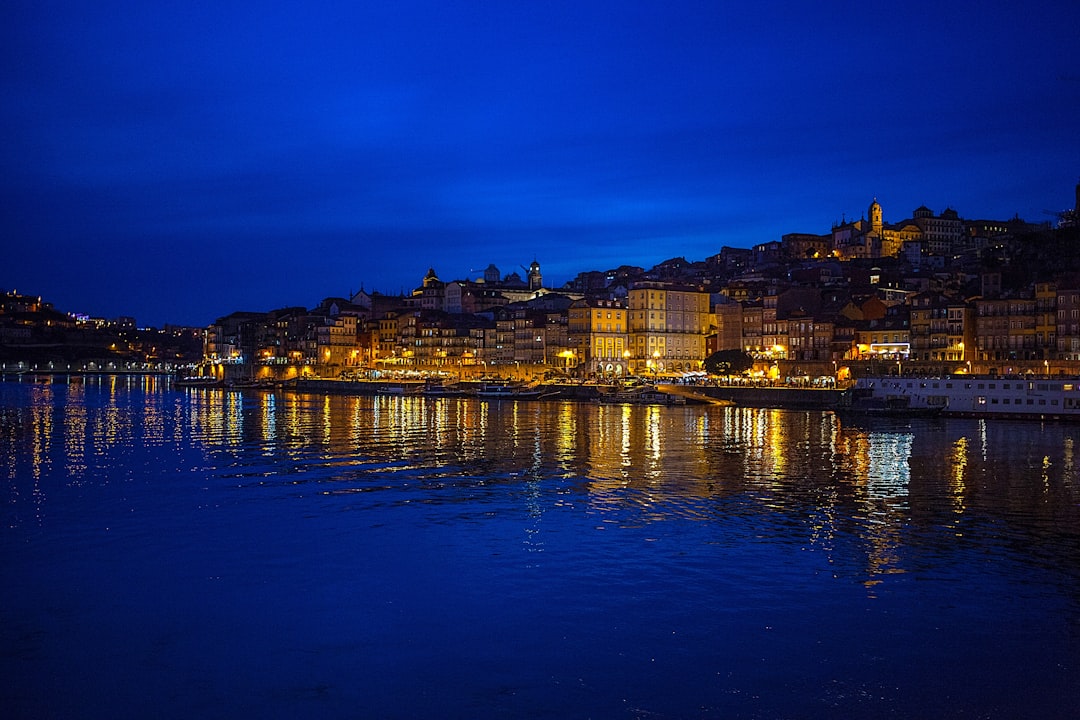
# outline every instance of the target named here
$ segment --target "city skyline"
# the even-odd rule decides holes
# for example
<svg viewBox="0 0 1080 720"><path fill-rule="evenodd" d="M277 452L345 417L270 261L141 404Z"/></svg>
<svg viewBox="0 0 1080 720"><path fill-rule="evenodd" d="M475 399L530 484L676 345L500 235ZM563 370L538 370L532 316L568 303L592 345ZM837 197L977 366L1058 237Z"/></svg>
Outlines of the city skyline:
<svg viewBox="0 0 1080 720"><path fill-rule="evenodd" d="M768 5L734 11L693 2L661 7L599 3L509 7L413 2L380 9L264 9L256 16L241 3L169 10L127 3L32 5L5 8L2 127L11 147L2 160L6 267L0 286L44 296L61 308L103 316L134 315L141 325L207 325L224 312L304 305L361 288L393 294L415 288L429 266L444 279L476 278L490 262L507 272L538 258L548 286L559 286L579 272L631 264L649 267L675 256L699 261L727 246L747 247L794 232L823 233L842 218L857 219L876 196L889 223L905 218L920 204L974 218L1052 220L1047 214L1071 207L1080 164L1080 76L1073 66L1072 36L1080 9L1069 3L991 4L978 12L918 3L901 8L834 2L809 8Z"/></svg>

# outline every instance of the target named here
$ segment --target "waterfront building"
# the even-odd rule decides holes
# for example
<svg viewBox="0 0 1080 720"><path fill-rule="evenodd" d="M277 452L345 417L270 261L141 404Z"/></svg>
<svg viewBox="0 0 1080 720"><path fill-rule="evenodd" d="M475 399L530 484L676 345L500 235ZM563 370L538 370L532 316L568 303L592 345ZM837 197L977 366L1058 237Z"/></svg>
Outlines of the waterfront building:
<svg viewBox="0 0 1080 720"><path fill-rule="evenodd" d="M629 320L631 364L636 373L680 372L699 369L705 357L705 338L710 332L709 319L710 315L709 294L694 287L658 282L646 281L633 284L629 292Z"/></svg>
<svg viewBox="0 0 1080 720"><path fill-rule="evenodd" d="M956 300L937 293L916 294L911 301L910 335L912 360L951 363L962 363L973 359L976 343L974 309L962 300Z"/></svg>
<svg viewBox="0 0 1080 720"><path fill-rule="evenodd" d="M513 343L512 362L525 365L556 364L555 359L569 349L567 337L568 310L573 301L569 298L560 294L548 293L528 302L516 303L506 308L512 321Z"/></svg>
<svg viewBox="0 0 1080 720"><path fill-rule="evenodd" d="M883 317L870 319L856 323L856 333L855 352L851 355L852 359L867 360L879 359L898 360L906 360L910 357L911 349L910 322L910 309L904 306L890 307Z"/></svg>
<svg viewBox="0 0 1080 720"><path fill-rule="evenodd" d="M258 347L257 358L259 362L270 365L291 364L299 364L305 356L305 341L309 337L313 323L313 317L305 307L297 306L270 311L266 316Z"/></svg>
<svg viewBox="0 0 1080 720"><path fill-rule="evenodd" d="M778 297L775 286L762 299L761 328L761 345L764 356L768 359L776 357L782 359L786 357L788 342L788 330L786 318L778 319L777 314Z"/></svg>
<svg viewBox="0 0 1080 720"><path fill-rule="evenodd" d="M1057 290L1057 316L1056 331L1057 355L1059 359L1068 360L1080 360L1080 278L1071 277L1060 281Z"/></svg>
<svg viewBox="0 0 1080 720"><path fill-rule="evenodd" d="M416 310L399 317L399 330L405 363L424 369L458 367L465 364L465 358L475 358L482 355L482 340L485 334L473 331L489 326L492 322L481 317L461 314L453 314L435 310Z"/></svg>
<svg viewBox="0 0 1080 720"><path fill-rule="evenodd" d="M833 325L833 334L830 347L830 358L835 361L851 359L857 357L858 331L858 323L846 317L839 315Z"/></svg>
<svg viewBox="0 0 1080 720"><path fill-rule="evenodd" d="M316 330L316 354L319 364L333 368L343 368L358 365L359 349L357 343L358 316L353 314L339 314L326 316Z"/></svg>
<svg viewBox="0 0 1080 720"><path fill-rule="evenodd" d="M628 341L628 310L625 302L620 299L583 298L572 303L568 310L568 349L571 354L571 361L587 374L620 376L628 373L630 356Z"/></svg>
<svg viewBox="0 0 1080 720"><path fill-rule="evenodd" d="M1049 359L1056 356L1057 290L1056 282L1044 281L1035 283L1036 319L1036 347L1039 359Z"/></svg>
<svg viewBox="0 0 1080 720"><path fill-rule="evenodd" d="M800 310L793 313L787 320L787 334L786 357L793 360L820 362L827 361L832 359L833 328L834 324L826 320L821 320L807 314Z"/></svg>
<svg viewBox="0 0 1080 720"><path fill-rule="evenodd" d="M713 339L707 350L707 355L722 350L737 350L744 349L743 336L743 305L720 293L711 294L712 310L711 326L716 330L709 335Z"/></svg>
<svg viewBox="0 0 1080 720"><path fill-rule="evenodd" d="M1037 300L1033 297L1011 297L1007 298L979 298L975 300L977 359L986 362L1042 359L1046 349L1044 333L1043 343L1039 342L1038 329Z"/></svg>
<svg viewBox="0 0 1080 720"><path fill-rule="evenodd" d="M399 353L403 349L400 340L399 327L400 319L405 311L386 311L378 320L377 338L375 351L373 357L373 364L377 367L392 366L404 361Z"/></svg>
<svg viewBox="0 0 1080 720"><path fill-rule="evenodd" d="M260 339L264 322L268 317L268 313L238 311L217 319L214 324L209 327L205 337L204 357L212 362L222 364L239 364L254 356L260 344Z"/></svg>
<svg viewBox="0 0 1080 720"><path fill-rule="evenodd" d="M761 300L754 300L741 303L742 310L740 314L742 322L742 341L744 351L756 357L760 355L765 349L763 345L763 304Z"/></svg>
<svg viewBox="0 0 1080 720"><path fill-rule="evenodd" d="M513 309L509 307L501 307L494 310L492 315L495 326L494 344L487 348L487 359L489 364L496 365L512 365L515 361L515 314Z"/></svg>
<svg viewBox="0 0 1080 720"><path fill-rule="evenodd" d="M545 310L532 309L524 305L517 305L513 309L514 347L513 359L516 363L539 364L544 363L547 353L545 331L548 314Z"/></svg>

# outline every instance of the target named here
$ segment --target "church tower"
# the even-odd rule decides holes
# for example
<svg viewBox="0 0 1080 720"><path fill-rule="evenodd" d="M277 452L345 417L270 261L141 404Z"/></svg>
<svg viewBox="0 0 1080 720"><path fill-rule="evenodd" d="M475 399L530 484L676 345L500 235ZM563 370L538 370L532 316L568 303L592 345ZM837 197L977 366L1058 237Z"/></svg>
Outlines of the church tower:
<svg viewBox="0 0 1080 720"><path fill-rule="evenodd" d="M534 259L529 268L528 273L528 286L530 290L535 291L542 288L542 277L539 263Z"/></svg>
<svg viewBox="0 0 1080 720"><path fill-rule="evenodd" d="M869 220L872 233L880 235L883 229L882 208L881 206L875 198L869 207Z"/></svg>

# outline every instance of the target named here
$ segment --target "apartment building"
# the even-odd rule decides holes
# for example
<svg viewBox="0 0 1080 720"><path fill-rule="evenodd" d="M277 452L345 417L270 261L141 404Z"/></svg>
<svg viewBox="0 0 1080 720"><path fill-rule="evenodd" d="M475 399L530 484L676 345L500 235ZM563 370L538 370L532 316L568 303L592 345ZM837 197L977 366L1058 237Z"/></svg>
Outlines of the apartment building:
<svg viewBox="0 0 1080 720"><path fill-rule="evenodd" d="M628 308L622 299L594 299L586 298L574 302L568 310L567 348L572 354L571 364L576 365L582 373L604 376L621 376L627 374L630 356L628 341Z"/></svg>
<svg viewBox="0 0 1080 720"><path fill-rule="evenodd" d="M710 331L710 313L709 294L694 287L651 281L634 283L629 290L629 336L630 363L635 373L641 374L698 370L705 357L705 339Z"/></svg>

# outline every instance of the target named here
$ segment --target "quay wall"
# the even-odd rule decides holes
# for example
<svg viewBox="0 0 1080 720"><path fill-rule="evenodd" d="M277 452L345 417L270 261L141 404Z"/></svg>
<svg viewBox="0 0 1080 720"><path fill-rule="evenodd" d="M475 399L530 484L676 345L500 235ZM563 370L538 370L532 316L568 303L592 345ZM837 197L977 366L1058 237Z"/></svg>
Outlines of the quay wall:
<svg viewBox="0 0 1080 720"><path fill-rule="evenodd" d="M732 401L736 406L765 408L798 409L833 409L841 405L844 391L833 389L775 387L709 386L690 386L694 392L718 399Z"/></svg>
<svg viewBox="0 0 1080 720"><path fill-rule="evenodd" d="M283 390L304 393L318 393L360 395L375 395L389 387L402 387L407 392L421 390L426 384L422 381L365 381L322 379L302 379L283 383ZM553 399L590 400L597 398L601 392L595 385L548 385L544 388L559 392ZM467 381L457 384L466 388L477 388L484 383Z"/></svg>
<svg viewBox="0 0 1080 720"><path fill-rule="evenodd" d="M796 409L832 409L841 405L844 396L841 390L805 388L690 385L685 388L695 394L732 402L737 406L763 408ZM281 386L285 391L303 393L357 395L375 395L389 386L397 386L418 392L425 384L421 381L402 381L398 382L326 379L305 379L284 381ZM67 382L69 377L79 378L91 375L166 375L166 373L143 370L133 371L42 373L0 373L0 381L31 382L46 377L55 382ZM576 384L547 384L544 388L559 392L552 399L580 401L591 401L600 396L602 390L598 385ZM465 387L478 387L481 383L468 381L459 384Z"/></svg>
<svg viewBox="0 0 1080 720"><path fill-rule="evenodd" d="M838 407L844 394L842 390L805 388L721 386L694 385L685 387L694 393L732 402L738 406L764 408L793 409L832 409ZM419 381L389 382L381 381L361 381L318 379L304 379L284 384L284 389L296 392L365 395L374 395L389 385L418 390L424 385ZM602 391L595 385L559 384L547 384L544 388L559 392L551 399L590 401L598 397ZM466 387L475 383L461 383Z"/></svg>

